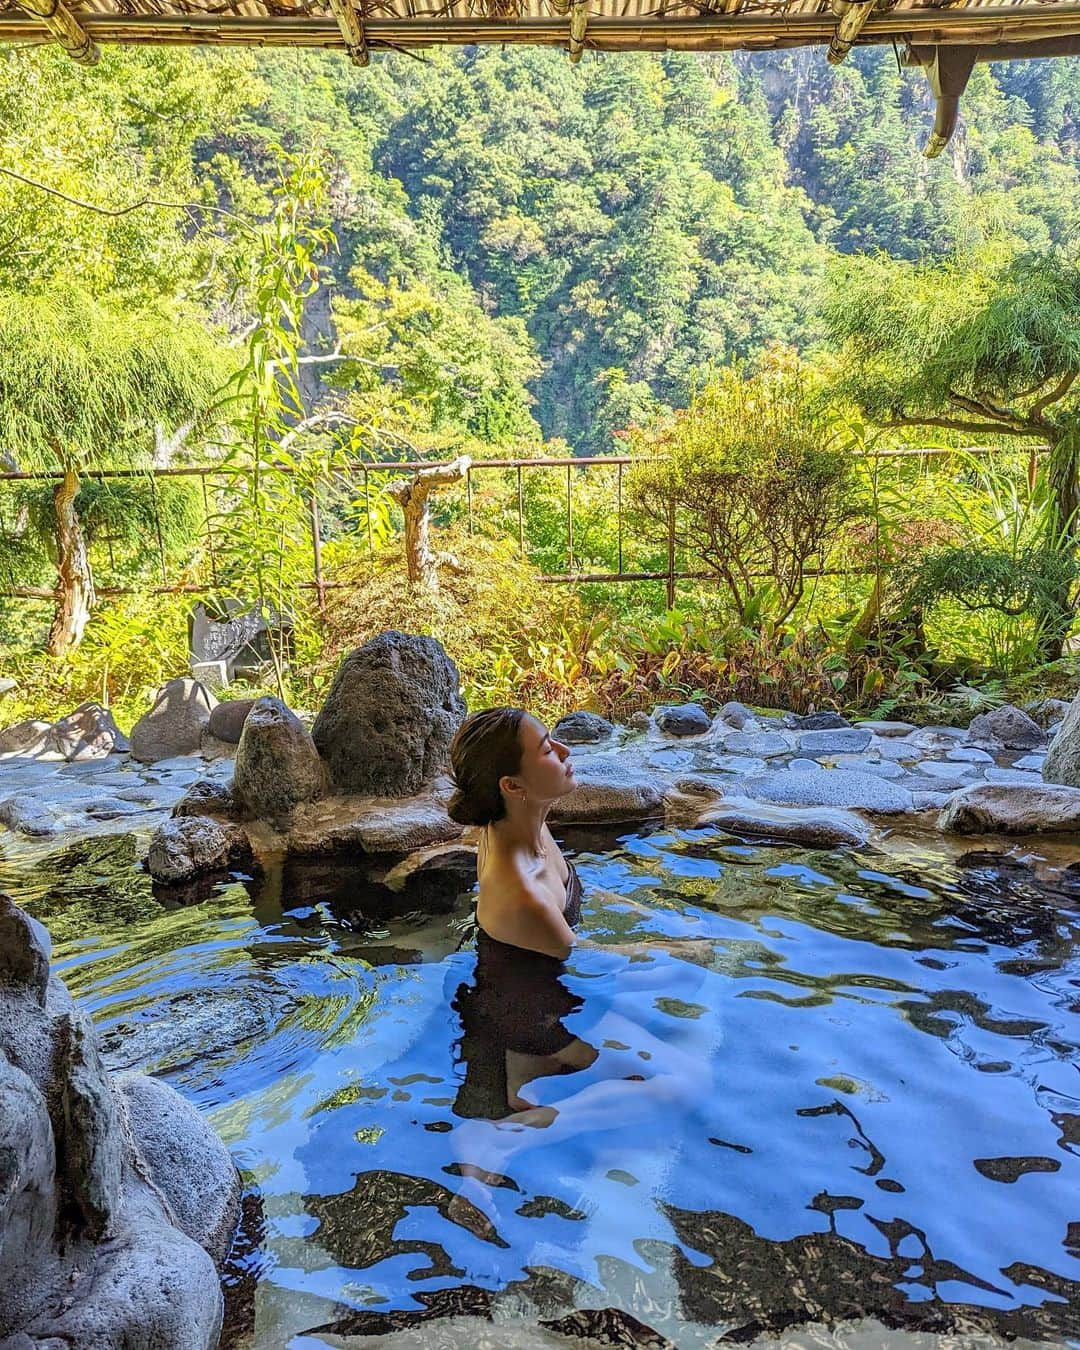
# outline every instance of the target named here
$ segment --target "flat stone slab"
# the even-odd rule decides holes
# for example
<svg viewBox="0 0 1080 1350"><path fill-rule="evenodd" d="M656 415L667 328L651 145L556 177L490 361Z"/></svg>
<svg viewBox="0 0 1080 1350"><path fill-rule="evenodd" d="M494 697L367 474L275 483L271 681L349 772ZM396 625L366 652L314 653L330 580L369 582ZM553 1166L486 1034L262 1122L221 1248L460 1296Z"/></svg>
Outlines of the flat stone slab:
<svg viewBox="0 0 1080 1350"><path fill-rule="evenodd" d="M866 821L849 811L819 808L798 809L733 798L709 806L696 821L697 827L716 826L736 834L769 837L813 847L833 848L838 846L857 847L864 845L869 841L871 831Z"/></svg>
<svg viewBox="0 0 1080 1350"><path fill-rule="evenodd" d="M957 833L996 833L1071 832L1080 829L1080 788L1049 784L1026 786L984 783L972 785L952 795L937 820L940 829Z"/></svg>
<svg viewBox="0 0 1080 1350"><path fill-rule="evenodd" d="M664 815L665 781L655 774L628 764L616 758L588 759L575 760L577 785L570 793L555 802L550 813L550 819L570 823L625 822L658 818Z"/></svg>
<svg viewBox="0 0 1080 1350"><path fill-rule="evenodd" d="M864 810L874 814L900 814L914 811L914 803L910 792L894 783L863 772L830 770L822 772L773 772L749 781L746 785L746 794L755 799L779 804L839 807Z"/></svg>
<svg viewBox="0 0 1080 1350"><path fill-rule="evenodd" d="M905 736L917 730L915 725L908 722L870 719L856 722L854 727L870 731L874 735L888 738Z"/></svg>
<svg viewBox="0 0 1080 1350"><path fill-rule="evenodd" d="M340 797L298 808L282 837L287 854L301 855L355 849L370 854L406 854L431 845L449 842L461 836L464 827L449 819L442 797L420 796L404 799L361 797Z"/></svg>
<svg viewBox="0 0 1080 1350"><path fill-rule="evenodd" d="M1031 785L1038 786L1043 781L1039 773L1020 770L1015 767L1009 768L992 765L986 767L984 774L985 780L994 783L1019 785L1017 786Z"/></svg>
<svg viewBox="0 0 1080 1350"><path fill-rule="evenodd" d="M927 751L925 747L914 744L912 738L905 737L892 739L884 738L874 738L869 750L883 760L889 760L900 763L915 761L925 757Z"/></svg>
<svg viewBox="0 0 1080 1350"><path fill-rule="evenodd" d="M906 769L899 763L891 760L876 760L858 755L837 756L833 761L833 768L850 772L864 772L880 778L893 780L903 778Z"/></svg>
<svg viewBox="0 0 1080 1350"><path fill-rule="evenodd" d="M956 762L945 762L933 760L921 760L914 767L914 771L956 786L961 786L979 776L979 772Z"/></svg>
<svg viewBox="0 0 1080 1350"><path fill-rule="evenodd" d="M765 759L752 756L725 753L714 756L711 762L712 767L727 774L735 774L749 776L765 772L767 767Z"/></svg>
<svg viewBox="0 0 1080 1350"><path fill-rule="evenodd" d="M994 763L993 756L986 751L973 746L963 746L946 751L946 760L958 763L983 764Z"/></svg>
<svg viewBox="0 0 1080 1350"><path fill-rule="evenodd" d="M805 756L816 757L846 753L856 753L866 750L872 739L872 734L869 730L853 728L813 730L803 732L799 738L799 749Z"/></svg>
<svg viewBox="0 0 1080 1350"><path fill-rule="evenodd" d="M763 731L759 732L737 731L728 732L723 739L724 750L728 752L748 755L765 759L792 752L795 748L793 739L778 732Z"/></svg>

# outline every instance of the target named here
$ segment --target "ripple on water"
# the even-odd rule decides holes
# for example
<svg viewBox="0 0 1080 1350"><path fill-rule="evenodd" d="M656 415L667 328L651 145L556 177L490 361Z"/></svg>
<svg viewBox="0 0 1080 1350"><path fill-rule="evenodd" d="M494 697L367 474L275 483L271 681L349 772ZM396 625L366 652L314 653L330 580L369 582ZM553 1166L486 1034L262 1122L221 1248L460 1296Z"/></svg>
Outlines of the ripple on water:
<svg viewBox="0 0 1080 1350"><path fill-rule="evenodd" d="M0 882L48 924L56 969L99 1024L109 1064L159 1073L195 1102L226 1140L247 1178L243 1223L225 1275L230 1313L227 1343L324 1344L322 1334L403 1331L455 1314L629 1335L649 1326L680 1348L868 1315L917 1332L958 1328L1055 1341L1080 1335L1080 1083L1076 1077L1080 879L983 851L960 857L815 852L739 841L714 830L660 830L611 843L575 838L587 902L582 930L596 945L576 948L565 972L560 1057L493 1049L492 1027L465 1028L458 1017L477 978L467 897L432 896L440 914L421 914L334 865L253 880L236 876L193 904L154 890L137 867L139 840L119 834L0 862ZM510 1003L505 1015L542 1022L542 1013Z"/></svg>

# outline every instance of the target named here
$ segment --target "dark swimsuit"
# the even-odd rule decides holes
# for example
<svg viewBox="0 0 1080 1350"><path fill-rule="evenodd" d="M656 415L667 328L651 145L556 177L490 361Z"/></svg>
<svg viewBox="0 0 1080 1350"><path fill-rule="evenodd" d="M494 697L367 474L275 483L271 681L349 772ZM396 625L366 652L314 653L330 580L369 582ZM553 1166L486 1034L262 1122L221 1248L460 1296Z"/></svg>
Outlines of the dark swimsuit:
<svg viewBox="0 0 1080 1350"><path fill-rule="evenodd" d="M482 1100L458 1103L459 1114L500 1118L513 1109L507 1101L506 1051L536 1056L552 1056L578 1039L561 1024L563 1018L583 1006L583 999L570 991L559 977L566 971L563 960L496 940L477 924L477 958L473 985L462 984L453 1003L462 1020L464 1034L459 1046L466 1065L466 1078ZM575 868L570 864L563 915L570 926L575 928L581 917L582 884Z"/></svg>

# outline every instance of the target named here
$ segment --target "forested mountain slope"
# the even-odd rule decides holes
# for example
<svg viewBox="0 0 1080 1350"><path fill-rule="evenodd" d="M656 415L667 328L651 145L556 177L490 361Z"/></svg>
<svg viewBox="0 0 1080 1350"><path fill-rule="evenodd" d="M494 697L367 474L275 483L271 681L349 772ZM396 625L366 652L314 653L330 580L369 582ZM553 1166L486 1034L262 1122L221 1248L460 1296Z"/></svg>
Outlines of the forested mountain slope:
<svg viewBox="0 0 1080 1350"><path fill-rule="evenodd" d="M379 58L365 71L327 53L111 52L90 72L46 51L0 53L0 163L101 205L147 196L200 198L240 210L257 210L275 141L296 149L315 141L331 155L332 215L342 248L333 266L337 293L364 294L396 324L400 347L415 353L417 384L425 363L451 369L461 392L431 410L432 422L499 442L532 435L564 437L581 453L610 450L612 433L659 403L681 403L703 366L752 357L771 341L813 347L817 285L831 255L878 248L905 259L943 253L995 233L1034 246L1080 238L1080 59L977 68L965 99L963 123L947 153L933 162L918 153L930 122L930 97L921 71L900 72L891 49L861 49L836 69L817 50L748 55L627 55L568 62L563 51L491 47ZM242 238L213 239L191 214L143 211L117 219L90 214L6 177L0 180L0 287L51 286L71 277L97 294L177 297L219 316L227 305L224 261Z"/></svg>

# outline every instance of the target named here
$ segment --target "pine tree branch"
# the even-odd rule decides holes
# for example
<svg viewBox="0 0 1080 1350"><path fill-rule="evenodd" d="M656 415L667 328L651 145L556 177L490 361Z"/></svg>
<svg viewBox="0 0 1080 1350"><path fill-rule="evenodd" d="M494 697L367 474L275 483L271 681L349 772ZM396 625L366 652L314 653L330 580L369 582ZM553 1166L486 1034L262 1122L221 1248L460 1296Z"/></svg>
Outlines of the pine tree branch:
<svg viewBox="0 0 1080 1350"><path fill-rule="evenodd" d="M1045 433L1042 429L1032 428L1012 427L1000 422L979 423L944 417L924 416L920 417L899 417L880 424L889 428L936 426L954 430L971 432L979 434L1001 434L1013 436L1043 438Z"/></svg>
<svg viewBox="0 0 1080 1350"><path fill-rule="evenodd" d="M1052 404L1059 401L1067 395L1080 372L1074 370L1068 374L1052 389L1035 403L1030 410L1030 418L1035 419L1040 418L1044 410Z"/></svg>
<svg viewBox="0 0 1080 1350"><path fill-rule="evenodd" d="M985 415L1018 426L1022 426L1030 420L1007 408L994 404L987 400L978 400L950 391L948 395L948 400L957 406L976 415Z"/></svg>

